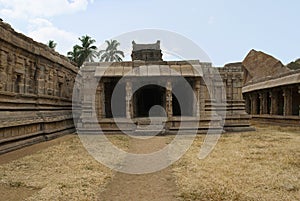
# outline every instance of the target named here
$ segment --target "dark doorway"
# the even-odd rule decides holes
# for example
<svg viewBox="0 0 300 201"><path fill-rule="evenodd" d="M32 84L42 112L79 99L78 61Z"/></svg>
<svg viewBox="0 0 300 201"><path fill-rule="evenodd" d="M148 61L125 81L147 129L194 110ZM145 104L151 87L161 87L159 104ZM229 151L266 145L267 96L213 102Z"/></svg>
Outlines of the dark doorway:
<svg viewBox="0 0 300 201"><path fill-rule="evenodd" d="M256 113L254 113L259 115L260 113L260 107L261 103L260 100L259 95L257 95L256 100L257 103L256 108Z"/></svg>
<svg viewBox="0 0 300 201"><path fill-rule="evenodd" d="M172 95L172 111L173 109L172 113L173 111L173 116L181 116L181 111L180 106L178 100L174 95L173 93Z"/></svg>
<svg viewBox="0 0 300 201"><path fill-rule="evenodd" d="M248 94L244 95L243 96L243 97L245 101L245 108L247 113L250 114L251 114L251 102L250 98Z"/></svg>
<svg viewBox="0 0 300 201"><path fill-rule="evenodd" d="M193 87L193 82L189 80L186 81L188 82L180 82L176 84L173 85L172 104L173 116L193 116L194 102L194 96Z"/></svg>
<svg viewBox="0 0 300 201"><path fill-rule="evenodd" d="M164 108L165 108L165 88L162 87L157 85L147 85L137 90L134 94L133 99L134 97L133 103L134 101L134 111L135 117L149 117L149 112L152 107L156 105L158 105ZM164 113L160 110L156 110L158 111L154 111L151 115L154 116L152 115L159 117L164 115Z"/></svg>
<svg viewBox="0 0 300 201"><path fill-rule="evenodd" d="M277 104L278 110L278 115L283 115L284 111L283 113L284 109L284 101L283 92L281 89L280 92L279 90L277 94L278 106Z"/></svg>
<svg viewBox="0 0 300 201"><path fill-rule="evenodd" d="M125 84L121 83L118 83L118 80L112 80L112 81L105 83L104 84L104 90L105 98L104 102L105 108L105 116L106 118L119 117L126 117L126 101L125 96L126 98ZM113 95L113 93L117 93Z"/></svg>

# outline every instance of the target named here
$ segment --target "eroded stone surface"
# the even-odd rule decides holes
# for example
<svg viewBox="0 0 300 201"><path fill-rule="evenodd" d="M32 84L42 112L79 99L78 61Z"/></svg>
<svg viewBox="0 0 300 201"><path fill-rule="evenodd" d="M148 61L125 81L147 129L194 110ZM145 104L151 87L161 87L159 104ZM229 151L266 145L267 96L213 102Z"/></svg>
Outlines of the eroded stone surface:
<svg viewBox="0 0 300 201"><path fill-rule="evenodd" d="M71 107L72 93L75 77L77 73L76 67L65 57L52 50L45 45L37 42L26 36L16 32L6 23L0 22L0 120L0 153L19 147L54 137L59 134L74 132ZM14 144L10 143L14 140Z"/></svg>

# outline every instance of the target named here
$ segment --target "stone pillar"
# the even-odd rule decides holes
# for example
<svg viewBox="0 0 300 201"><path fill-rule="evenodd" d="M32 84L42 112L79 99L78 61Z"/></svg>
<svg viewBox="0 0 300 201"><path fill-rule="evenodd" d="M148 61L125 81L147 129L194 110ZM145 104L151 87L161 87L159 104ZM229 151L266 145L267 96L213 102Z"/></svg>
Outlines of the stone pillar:
<svg viewBox="0 0 300 201"><path fill-rule="evenodd" d="M251 95L250 93L251 105L251 114L253 115L257 114L257 110L256 112L257 108L257 94L253 93Z"/></svg>
<svg viewBox="0 0 300 201"><path fill-rule="evenodd" d="M260 92L260 104L261 102L260 107L260 114L267 114L268 112L268 105L267 98L268 100L267 94L266 92L262 92L261 94Z"/></svg>
<svg viewBox="0 0 300 201"><path fill-rule="evenodd" d="M227 79L227 94L226 92L227 96L227 100L232 100L233 98L233 81L232 74L228 74Z"/></svg>
<svg viewBox="0 0 300 201"><path fill-rule="evenodd" d="M80 119L81 117L82 128L80 129L87 129L91 128L92 124L96 122L91 122L91 121L94 116L96 117L96 109L94 106L93 101L95 101L95 91L92 91L98 86L94 86L95 82L96 84L98 82L94 80L93 74L89 72L83 71L82 74L82 86L81 95L83 99L82 100L82 105L81 109L82 109L81 115Z"/></svg>
<svg viewBox="0 0 300 201"><path fill-rule="evenodd" d="M0 50L0 91L6 91L7 89L6 90L7 82L7 75L6 71L7 63L7 56L5 52Z"/></svg>
<svg viewBox="0 0 300 201"><path fill-rule="evenodd" d="M99 118L100 119L105 118L105 110L104 106L105 108L104 101L104 86L103 82L100 82L97 88L95 102L96 100L96 109L97 115Z"/></svg>
<svg viewBox="0 0 300 201"><path fill-rule="evenodd" d="M166 84L166 107L167 117L170 118L173 116L172 98L172 84L170 80L168 80Z"/></svg>
<svg viewBox="0 0 300 201"><path fill-rule="evenodd" d="M284 88L283 90L284 102L284 116L287 116L292 115L292 89L287 87L288 88Z"/></svg>
<svg viewBox="0 0 300 201"><path fill-rule="evenodd" d="M7 54L7 78L6 87L7 91L12 92L13 92L14 88L13 87L13 70L12 70L14 66L14 56L11 52Z"/></svg>
<svg viewBox="0 0 300 201"><path fill-rule="evenodd" d="M201 115L205 114L205 103L206 99L210 98L209 97L208 93L208 89L207 89L205 81L201 78L200 83L200 88L199 92L200 90L199 94L200 92L199 107L200 107L199 111Z"/></svg>
<svg viewBox="0 0 300 201"><path fill-rule="evenodd" d="M195 102L196 100L195 111L196 109L195 115L196 117L200 117L200 90L201 84L200 80L196 80L195 83L195 90L194 88L195 92L196 98Z"/></svg>
<svg viewBox="0 0 300 201"><path fill-rule="evenodd" d="M260 92L258 95L259 96L260 104L260 109L259 113L260 115L264 114L264 106L263 108L264 104L263 105L264 101L264 98L263 93Z"/></svg>
<svg viewBox="0 0 300 201"><path fill-rule="evenodd" d="M273 91L270 92L271 106L270 111L270 115L277 115L278 113L278 105L277 92Z"/></svg>
<svg viewBox="0 0 300 201"><path fill-rule="evenodd" d="M102 118L105 118L105 103L104 98L105 100L104 87L104 83L101 81L99 84L99 91L100 95L99 104L100 104L99 113L101 115L98 115Z"/></svg>
<svg viewBox="0 0 300 201"><path fill-rule="evenodd" d="M126 84L126 118L130 119L132 116L132 102L131 104L132 96L132 83L131 81L127 81Z"/></svg>

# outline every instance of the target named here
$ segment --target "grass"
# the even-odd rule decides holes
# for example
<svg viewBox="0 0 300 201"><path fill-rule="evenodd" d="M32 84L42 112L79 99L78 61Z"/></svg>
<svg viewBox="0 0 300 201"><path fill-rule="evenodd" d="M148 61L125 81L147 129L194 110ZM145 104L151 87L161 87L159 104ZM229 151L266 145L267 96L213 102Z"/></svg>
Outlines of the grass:
<svg viewBox="0 0 300 201"><path fill-rule="evenodd" d="M202 144L204 136L198 136L189 150L182 158L173 165L173 171L175 175L179 191L179 199L184 200L274 200L300 200L300 128L290 127L282 127L261 125L257 124L257 131L253 132L224 134L220 139L214 150L208 157L203 160L197 159L197 155Z"/></svg>
<svg viewBox="0 0 300 201"><path fill-rule="evenodd" d="M0 184L6 185L15 188L24 187L28 188L41 189L36 193L25 200L95 200L98 196L99 192L111 178L113 174L111 170L105 167L93 159L86 151L83 147L78 137L74 136L71 140L63 142L57 145L50 147L35 154L31 155L25 157L0 166ZM1 192L1 194L5 194L5 192Z"/></svg>
<svg viewBox="0 0 300 201"><path fill-rule="evenodd" d="M223 134L214 149L207 158L200 161L197 157L205 136L197 136L193 144L184 156L171 166L176 181L179 200L206 200L241 201L264 200L268 201L295 200L300 200L300 127L284 127L256 124L257 131L253 132ZM43 150L37 153L30 155L0 166L0 186L3 185L13 191L17 189L22 190L28 188L37 190L25 200L96 200L106 185L113 177L115 172L94 160L83 147L78 137L74 136L69 140ZM108 135L108 139L115 145L125 150L129 149L130 137L123 135ZM172 140L174 136L165 136L168 142ZM2 195L7 192L0 192Z"/></svg>

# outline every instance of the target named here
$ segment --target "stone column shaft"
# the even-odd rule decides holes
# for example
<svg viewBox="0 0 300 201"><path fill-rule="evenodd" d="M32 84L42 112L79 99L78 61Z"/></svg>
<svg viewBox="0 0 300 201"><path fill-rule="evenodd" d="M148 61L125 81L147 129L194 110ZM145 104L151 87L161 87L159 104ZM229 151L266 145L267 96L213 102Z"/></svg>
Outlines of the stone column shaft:
<svg viewBox="0 0 300 201"><path fill-rule="evenodd" d="M196 114L195 112L196 117L200 117L200 89L201 85L200 80L196 80L195 85L195 90L196 94L195 92L196 98L196 106L195 110L196 108Z"/></svg>
<svg viewBox="0 0 300 201"><path fill-rule="evenodd" d="M292 115L292 92L290 88L286 88L283 90L284 102L284 116L287 116Z"/></svg>
<svg viewBox="0 0 300 201"><path fill-rule="evenodd" d="M132 82L128 81L126 83L126 118L130 119L132 116L132 102L131 104L132 98Z"/></svg>
<svg viewBox="0 0 300 201"><path fill-rule="evenodd" d="M167 81L166 86L166 105L167 117L170 118L173 116L172 98L172 85L171 81Z"/></svg>
<svg viewBox="0 0 300 201"><path fill-rule="evenodd" d="M105 116L105 111L104 96L104 83L102 82L100 82L98 88L97 92L99 93L97 93L98 99L98 108L99 116L100 118L104 118Z"/></svg>
<svg viewBox="0 0 300 201"><path fill-rule="evenodd" d="M277 115L278 113L278 102L276 94L276 92L272 91L270 93L271 102L270 115Z"/></svg>
<svg viewBox="0 0 300 201"><path fill-rule="evenodd" d="M257 94L250 94L251 104L251 114L253 115L257 114Z"/></svg>

